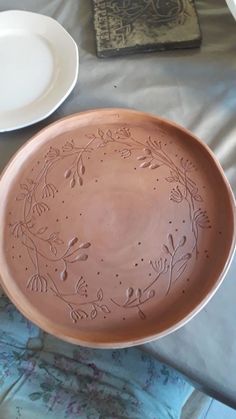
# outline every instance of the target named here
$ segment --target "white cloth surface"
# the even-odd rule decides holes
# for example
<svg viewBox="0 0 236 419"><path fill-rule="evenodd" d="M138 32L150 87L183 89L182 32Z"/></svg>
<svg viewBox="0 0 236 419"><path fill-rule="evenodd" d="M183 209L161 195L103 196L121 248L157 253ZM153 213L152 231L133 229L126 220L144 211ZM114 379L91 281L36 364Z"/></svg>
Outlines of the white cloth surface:
<svg viewBox="0 0 236 419"><path fill-rule="evenodd" d="M95 48L95 38L92 20L92 3L88 0L0 0L0 11L11 9L27 10L41 13L54 17L68 30L80 47L80 68L79 79L73 92L60 108L50 117L44 121L28 128L12 132L0 134L0 171L4 167L13 153L27 140L41 128L65 115L92 108L107 107L122 107L133 108L169 118L186 127L208 144L215 153L222 165L235 193L236 191L236 23L230 13L224 0L196 0L203 37L202 49L143 54L103 60L96 57ZM222 286L208 305L187 325L169 336L144 347L194 380L212 395L236 407L236 329L235 325L236 313L236 257Z"/></svg>

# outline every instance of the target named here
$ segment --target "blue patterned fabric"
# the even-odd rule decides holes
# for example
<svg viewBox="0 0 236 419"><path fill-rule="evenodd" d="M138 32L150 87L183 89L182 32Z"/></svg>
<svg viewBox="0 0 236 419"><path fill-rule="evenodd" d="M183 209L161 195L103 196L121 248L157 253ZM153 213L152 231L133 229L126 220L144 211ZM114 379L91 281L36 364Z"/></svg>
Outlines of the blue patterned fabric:
<svg viewBox="0 0 236 419"><path fill-rule="evenodd" d="M94 350L68 344L44 333L21 315L4 295L0 299L0 419L40 419L44 418L57 419L98 419L124 418L131 419L176 419L180 417L181 407L191 393L193 389L180 374L136 348L120 350Z"/></svg>

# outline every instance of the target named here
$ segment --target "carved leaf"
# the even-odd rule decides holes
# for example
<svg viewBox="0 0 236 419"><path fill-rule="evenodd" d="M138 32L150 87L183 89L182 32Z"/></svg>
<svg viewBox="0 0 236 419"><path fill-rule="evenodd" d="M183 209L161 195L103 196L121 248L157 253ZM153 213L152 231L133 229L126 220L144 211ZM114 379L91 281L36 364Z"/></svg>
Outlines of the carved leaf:
<svg viewBox="0 0 236 419"><path fill-rule="evenodd" d="M68 179L71 175L71 170L69 169L67 170L66 170L64 174L65 178L67 178Z"/></svg>
<svg viewBox="0 0 236 419"><path fill-rule="evenodd" d="M70 182L70 187L73 188L74 188L74 187L76 183L74 176Z"/></svg>
<svg viewBox="0 0 236 419"><path fill-rule="evenodd" d="M112 139L113 139L112 135L112 131L109 129L108 131L107 129L106 135Z"/></svg>
<svg viewBox="0 0 236 419"><path fill-rule="evenodd" d="M57 254L57 248L55 246L51 245L50 248L51 251L54 255L55 257Z"/></svg>
<svg viewBox="0 0 236 419"><path fill-rule="evenodd" d="M49 227L43 227L39 229L36 234L39 235L40 235L46 232L48 228Z"/></svg>
<svg viewBox="0 0 236 419"><path fill-rule="evenodd" d="M154 297L155 295L155 291L154 290L150 290L148 294L148 298L150 299Z"/></svg>
<svg viewBox="0 0 236 419"><path fill-rule="evenodd" d="M103 292L101 288L100 288L97 293L97 299L100 301L102 301L103 297Z"/></svg>
<svg viewBox="0 0 236 419"><path fill-rule="evenodd" d="M148 167L153 170L158 168L161 166L159 164L155 163L153 164L152 164Z"/></svg>
<svg viewBox="0 0 236 419"><path fill-rule="evenodd" d="M139 300L141 298L142 294L142 292L140 288L139 287L136 291L136 296Z"/></svg>
<svg viewBox="0 0 236 419"><path fill-rule="evenodd" d="M96 308L95 308L91 311L90 316L92 320L96 318L97 316L97 312Z"/></svg>
<svg viewBox="0 0 236 419"><path fill-rule="evenodd" d="M191 253L188 253L184 255L178 260L178 262L188 260L191 258Z"/></svg>
<svg viewBox="0 0 236 419"><path fill-rule="evenodd" d="M134 293L134 289L131 287L127 289L126 292L127 298L131 298Z"/></svg>
<svg viewBox="0 0 236 419"><path fill-rule="evenodd" d="M91 245L91 243L87 242L80 244L79 248L82 249L86 249L90 247Z"/></svg>
<svg viewBox="0 0 236 419"><path fill-rule="evenodd" d="M177 175L174 175L176 174L172 171L170 172L171 176L166 178L167 181L171 183L172 182L178 182L179 179Z"/></svg>
<svg viewBox="0 0 236 419"><path fill-rule="evenodd" d="M80 170L81 175L84 175L85 173L85 166L83 165L81 165Z"/></svg>
<svg viewBox="0 0 236 419"><path fill-rule="evenodd" d="M98 133L101 138L105 137L104 136L104 131L100 129L98 129Z"/></svg>
<svg viewBox="0 0 236 419"><path fill-rule="evenodd" d="M141 168L145 168L149 167L150 163L151 162L146 162L142 163L139 167Z"/></svg>
<svg viewBox="0 0 236 419"><path fill-rule="evenodd" d="M109 308L105 305L101 305L100 307L103 312L106 313L110 313L110 312Z"/></svg>
<svg viewBox="0 0 236 419"><path fill-rule="evenodd" d="M147 148L144 148L143 151L147 153L146 154L150 155L151 154L151 150Z"/></svg>
<svg viewBox="0 0 236 419"><path fill-rule="evenodd" d="M170 254L169 248L165 245L163 245L163 248L166 253Z"/></svg>
<svg viewBox="0 0 236 419"><path fill-rule="evenodd" d="M71 247L78 242L78 238L76 237L75 237L69 241L68 246Z"/></svg>
<svg viewBox="0 0 236 419"><path fill-rule="evenodd" d="M82 254L78 255L75 259L75 261L86 261L88 257L88 255L86 254Z"/></svg>
<svg viewBox="0 0 236 419"><path fill-rule="evenodd" d="M180 238L179 245L180 247L184 246L184 245L186 242L186 236L183 236L181 240Z"/></svg>
<svg viewBox="0 0 236 419"><path fill-rule="evenodd" d="M198 194L197 193L194 197L193 196L194 200L198 202L202 202L203 201L202 197Z"/></svg>
<svg viewBox="0 0 236 419"><path fill-rule="evenodd" d="M83 185L83 181L82 177L79 176L78 180L79 178L79 183L81 187Z"/></svg>
<svg viewBox="0 0 236 419"><path fill-rule="evenodd" d="M68 274L66 268L65 270L61 272L61 278L64 282L67 278Z"/></svg>
<svg viewBox="0 0 236 419"><path fill-rule="evenodd" d="M171 246L173 249L174 250L175 249L174 242L172 234L169 234L168 237L169 242Z"/></svg>
<svg viewBox="0 0 236 419"><path fill-rule="evenodd" d="M137 157L137 160L141 161L146 159L146 156L141 156Z"/></svg>
<svg viewBox="0 0 236 419"><path fill-rule="evenodd" d="M170 183L175 182L176 182L175 178L173 177L169 177L165 178L166 181Z"/></svg>

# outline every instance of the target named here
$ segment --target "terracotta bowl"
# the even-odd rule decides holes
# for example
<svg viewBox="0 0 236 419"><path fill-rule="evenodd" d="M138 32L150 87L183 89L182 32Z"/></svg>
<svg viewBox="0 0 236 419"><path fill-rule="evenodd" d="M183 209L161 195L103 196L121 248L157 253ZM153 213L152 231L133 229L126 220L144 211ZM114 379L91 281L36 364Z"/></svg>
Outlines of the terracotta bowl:
<svg viewBox="0 0 236 419"><path fill-rule="evenodd" d="M10 162L2 175L0 183L0 223L0 265L1 283L6 293L23 314L44 330L67 341L91 347L124 347L142 343L167 335L186 323L207 303L222 282L232 258L235 242L235 204L232 192L219 164L210 150L188 131L173 123L144 113L121 109L108 109L86 112L65 118L43 129L20 149Z"/></svg>

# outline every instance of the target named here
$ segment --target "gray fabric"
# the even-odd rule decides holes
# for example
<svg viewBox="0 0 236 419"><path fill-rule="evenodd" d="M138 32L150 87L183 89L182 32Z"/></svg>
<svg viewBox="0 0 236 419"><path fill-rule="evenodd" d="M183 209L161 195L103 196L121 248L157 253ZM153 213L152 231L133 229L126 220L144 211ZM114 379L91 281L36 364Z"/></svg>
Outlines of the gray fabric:
<svg viewBox="0 0 236 419"><path fill-rule="evenodd" d="M185 404L182 410L181 418L179 419L207 419L207 412L213 400L213 399L195 389Z"/></svg>
<svg viewBox="0 0 236 419"><path fill-rule="evenodd" d="M0 169L2 169L14 152L39 129L65 115L90 108L105 107L130 107L167 117L187 127L206 142L217 155L235 192L236 187L236 23L228 10L224 0L204 0L196 1L203 37L203 44L200 50L181 51L135 55L122 58L99 60L95 54L95 39L92 22L92 8L89 0L0 0L0 10L13 9L29 10L46 14L55 18L72 34L80 49L80 69L79 80L73 92L61 107L48 119L31 127L17 131L0 135ZM223 285L209 304L194 320L174 334L145 346L145 349L151 351L158 357L173 365L195 380L212 394L236 407L236 330L235 326L236 312L236 285L235 281L236 267L236 257Z"/></svg>

